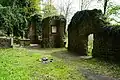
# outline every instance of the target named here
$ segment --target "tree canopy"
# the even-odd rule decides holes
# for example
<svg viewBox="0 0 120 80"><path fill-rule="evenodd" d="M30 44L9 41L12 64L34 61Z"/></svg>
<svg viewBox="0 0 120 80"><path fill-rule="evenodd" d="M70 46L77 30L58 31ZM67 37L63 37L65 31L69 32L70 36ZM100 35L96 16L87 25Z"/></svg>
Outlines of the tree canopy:
<svg viewBox="0 0 120 80"><path fill-rule="evenodd" d="M8 0L0 0L0 5L1 3L0 8L0 28L2 31L3 29L5 33L9 36L11 34L13 34L15 36L23 36L23 31L25 31L28 27L28 21L30 20L28 20L31 16L32 14L39 13L40 9L39 2L40 4L40 0L12 0L14 1Z"/></svg>
<svg viewBox="0 0 120 80"><path fill-rule="evenodd" d="M49 1L46 3L45 4L45 5L43 9L43 14L44 12L43 16L44 18L47 17L51 16L56 15L58 14L57 10L53 4Z"/></svg>
<svg viewBox="0 0 120 80"><path fill-rule="evenodd" d="M107 8L106 7L106 12L105 16L107 16L108 21L111 21L109 22L114 21L115 25L116 24L120 23L120 19L119 21L120 15L119 16L120 12L120 5L114 4L111 2L109 2ZM111 0L109 0L109 1L110 1Z"/></svg>

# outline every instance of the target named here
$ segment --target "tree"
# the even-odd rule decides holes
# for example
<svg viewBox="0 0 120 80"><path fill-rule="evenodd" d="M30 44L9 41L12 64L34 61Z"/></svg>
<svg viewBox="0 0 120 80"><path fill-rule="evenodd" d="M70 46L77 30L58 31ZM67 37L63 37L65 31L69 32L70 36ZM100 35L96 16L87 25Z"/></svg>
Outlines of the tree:
<svg viewBox="0 0 120 80"><path fill-rule="evenodd" d="M107 7L107 5L109 0L104 0L104 15L105 15Z"/></svg>
<svg viewBox="0 0 120 80"><path fill-rule="evenodd" d="M12 8L20 8L24 9L25 15L29 16L35 13L40 11L40 0L12 0L14 1L8 0L0 0L0 4L5 7L8 6L10 6Z"/></svg>
<svg viewBox="0 0 120 80"><path fill-rule="evenodd" d="M9 7L2 7L1 5L0 10L0 28L6 32L7 32L8 37L12 32L15 36L20 36L22 31L26 26L26 22L27 23L25 18L22 14L22 11L18 9L14 9Z"/></svg>
<svg viewBox="0 0 120 80"><path fill-rule="evenodd" d="M44 14L43 13L43 18L50 16L57 15L57 13L58 13L56 8L55 7L51 2L51 0L48 0L48 2L44 4L43 12Z"/></svg>
<svg viewBox="0 0 120 80"><path fill-rule="evenodd" d="M90 4L93 0L79 0L79 7L81 11L87 9L88 9L88 8Z"/></svg>
<svg viewBox="0 0 120 80"><path fill-rule="evenodd" d="M23 36L23 32L28 28L28 20L31 16L31 15L36 13L37 11L37 14L40 10L40 8L39 4L40 0L12 0L14 1L8 0L0 0L0 4L2 4L0 7L0 19L1 17L0 24L1 22L0 26L1 24L0 28L6 32L7 32L8 35L13 33L15 37L16 36Z"/></svg>
<svg viewBox="0 0 120 80"><path fill-rule="evenodd" d="M93 0L79 0L79 4L80 10L83 10L88 9L89 6ZM103 2L103 7L104 9L103 8L104 14L105 14L107 10L107 8L108 2L111 0L98 0L96 1Z"/></svg>
<svg viewBox="0 0 120 80"><path fill-rule="evenodd" d="M60 10L60 15L63 15L67 20L68 23L70 19L69 18L69 17L72 13L72 1L68 0L67 1L63 3L63 2L60 3L62 4L58 6Z"/></svg>
<svg viewBox="0 0 120 80"><path fill-rule="evenodd" d="M117 23L120 23L120 19L119 21L120 15L119 16L120 12L120 6L118 5L110 5L110 7L107 8L107 11L105 15L108 17L108 21L113 21ZM114 16L114 17L113 18L113 16ZM108 5L108 6L109 6L109 5Z"/></svg>
<svg viewBox="0 0 120 80"><path fill-rule="evenodd" d="M60 15L63 15L65 18L67 23L69 23L71 19L70 18L73 13L72 1L70 0L65 0L67 1L62 2L64 1L61 1L60 5L57 5L60 12ZM65 34L66 32L66 26L65 28Z"/></svg>

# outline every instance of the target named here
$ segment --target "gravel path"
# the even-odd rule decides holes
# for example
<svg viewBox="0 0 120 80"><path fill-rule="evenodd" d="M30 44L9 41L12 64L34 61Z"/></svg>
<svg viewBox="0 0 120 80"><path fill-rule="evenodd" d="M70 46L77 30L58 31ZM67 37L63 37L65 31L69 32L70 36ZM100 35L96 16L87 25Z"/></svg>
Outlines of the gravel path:
<svg viewBox="0 0 120 80"><path fill-rule="evenodd" d="M80 70L84 76L85 78L86 76L87 80L120 80L118 79L112 78L104 75L96 74L89 71L89 70L82 69Z"/></svg>

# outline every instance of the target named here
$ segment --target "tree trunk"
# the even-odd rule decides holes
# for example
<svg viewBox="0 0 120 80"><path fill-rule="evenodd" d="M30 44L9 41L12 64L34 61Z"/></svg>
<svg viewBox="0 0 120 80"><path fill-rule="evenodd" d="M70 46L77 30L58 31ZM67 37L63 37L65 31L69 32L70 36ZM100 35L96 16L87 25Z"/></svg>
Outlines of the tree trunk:
<svg viewBox="0 0 120 80"><path fill-rule="evenodd" d="M108 0L104 0L104 14L105 16L107 6Z"/></svg>

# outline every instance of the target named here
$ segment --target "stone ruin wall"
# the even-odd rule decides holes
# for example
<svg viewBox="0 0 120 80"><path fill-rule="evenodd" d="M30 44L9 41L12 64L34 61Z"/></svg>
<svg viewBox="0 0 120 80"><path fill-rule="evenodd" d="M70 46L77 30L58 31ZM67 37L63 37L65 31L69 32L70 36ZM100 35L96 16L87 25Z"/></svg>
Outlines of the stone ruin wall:
<svg viewBox="0 0 120 80"><path fill-rule="evenodd" d="M107 60L120 60L120 29L119 28L120 26L114 27L116 26L106 26L106 28L105 26L101 32L98 32L95 34L94 35L93 50L93 57L101 58Z"/></svg>
<svg viewBox="0 0 120 80"><path fill-rule="evenodd" d="M92 21L93 23L95 19L95 21L97 21L94 17L96 14L96 12L94 12L99 10L85 10L83 11L79 11L75 13L71 20L70 24L68 26L68 50L74 52L78 55L85 56L83 55L87 55L88 43L88 35L94 31L92 30L95 30L93 27Z"/></svg>
<svg viewBox="0 0 120 80"><path fill-rule="evenodd" d="M90 28L85 25L82 26L82 28L78 24L80 24L79 19L80 18L76 18L76 16L73 16L73 17L68 27L68 51L74 52L81 56L86 55L87 55L88 40L88 36L86 36L90 34L86 34L86 32L89 33L93 33L94 35L93 49L92 52L93 57L107 60L120 60L120 26L101 26L97 25L100 26L96 29L92 29L94 30L90 29L91 28L96 28L98 26L94 25L91 27ZM86 30L87 31L79 33L79 31L77 30L83 29L84 27ZM80 12L75 14L77 14L77 17L78 16ZM93 24L95 23L99 24L97 22L93 22ZM84 33L84 35L79 35L82 33ZM92 30L89 32L87 30ZM75 24L76 21L77 24ZM81 17L81 19L80 22L82 19ZM86 24L88 23L87 21ZM92 18L91 20L93 20Z"/></svg>
<svg viewBox="0 0 120 80"><path fill-rule="evenodd" d="M61 16L51 16L53 17L48 17L44 19L43 18L42 25L42 47L45 48L57 48L64 47L64 43L63 39L64 35L64 27L67 25L62 25L66 23L63 21L63 23L61 19L64 19L59 17ZM50 33L52 32L51 29L52 31L51 26L54 25L57 27L57 33L53 34L55 33Z"/></svg>
<svg viewBox="0 0 120 80"><path fill-rule="evenodd" d="M88 38L85 36L81 36L79 35L77 30L79 29L75 30L77 29L73 30L75 29L69 29L68 32L69 33L68 36L68 49L69 51L77 53L77 55L81 55L82 56L87 55L87 47L88 43L87 45Z"/></svg>
<svg viewBox="0 0 120 80"><path fill-rule="evenodd" d="M50 17L48 17L42 20L42 47L44 48L49 47L49 25Z"/></svg>

